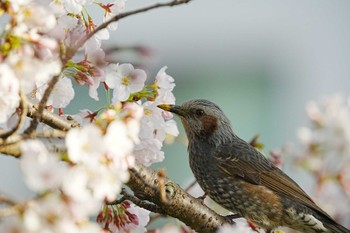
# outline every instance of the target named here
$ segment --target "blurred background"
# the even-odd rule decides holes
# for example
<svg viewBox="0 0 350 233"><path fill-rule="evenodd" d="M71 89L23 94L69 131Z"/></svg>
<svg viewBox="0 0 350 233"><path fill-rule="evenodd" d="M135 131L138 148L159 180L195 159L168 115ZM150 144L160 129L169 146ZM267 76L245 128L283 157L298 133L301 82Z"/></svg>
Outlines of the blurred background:
<svg viewBox="0 0 350 233"><path fill-rule="evenodd" d="M151 80L161 67L168 66L167 73L175 79L176 86L174 92L178 104L192 98L204 98L217 103L229 117L236 133L245 140L250 140L256 133L260 133L260 139L265 145L266 152L284 145L297 142L296 132L297 128L306 124L305 105L309 100L319 100L326 96L342 92L346 97L350 92L350 1L342 0L311 0L307 1L295 0L222 0L218 1L206 0L194 0L190 4L169 8L164 8L126 18L120 21L118 30L112 33L112 38L104 44L106 48L118 47L143 46L147 56L141 56L128 52L117 54L116 61L136 63L143 65ZM180 135L173 144L164 146L166 161L156 166L166 168L168 176L180 184L186 184L194 180L188 164L185 133L179 123ZM22 200L29 194L21 180L16 160L2 156L0 164L0 190ZM69 107L66 112L74 114L77 106L94 110L101 105L87 97L86 88L80 88L76 99ZM157 2L130 0L126 4L126 11ZM300 174L290 173L306 190L309 189ZM100 93L100 99L104 102L104 94Z"/></svg>

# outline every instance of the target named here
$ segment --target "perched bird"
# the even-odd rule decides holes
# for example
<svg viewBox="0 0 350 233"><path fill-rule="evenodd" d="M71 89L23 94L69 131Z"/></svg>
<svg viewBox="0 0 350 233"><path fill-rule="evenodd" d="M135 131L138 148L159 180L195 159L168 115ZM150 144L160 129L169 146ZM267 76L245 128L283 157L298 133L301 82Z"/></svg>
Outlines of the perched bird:
<svg viewBox="0 0 350 233"><path fill-rule="evenodd" d="M284 226L306 233L350 233L348 229L336 222L324 211L304 192L300 186L287 175L268 160L258 151L248 143L241 139L233 132L230 122L221 109L215 104L209 101L201 99L194 99L186 102L181 105L174 105L162 104L157 107L169 111L180 117L188 138L189 143L188 147L190 166L199 185L213 200L227 209L244 217L254 224L270 232L277 227Z"/></svg>

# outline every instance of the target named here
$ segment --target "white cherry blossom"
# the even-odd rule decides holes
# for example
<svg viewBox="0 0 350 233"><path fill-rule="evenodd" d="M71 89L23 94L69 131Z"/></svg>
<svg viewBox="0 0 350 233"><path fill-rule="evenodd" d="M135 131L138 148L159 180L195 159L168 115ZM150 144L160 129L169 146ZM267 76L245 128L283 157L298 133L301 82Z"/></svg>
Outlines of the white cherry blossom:
<svg viewBox="0 0 350 233"><path fill-rule="evenodd" d="M106 11L104 15L103 22L105 22L109 20L120 13L125 9L125 5L126 1L124 0L118 0L111 3L110 2L108 7L105 6ZM112 30L113 31L117 29L118 27L118 22L114 22L108 25L108 29Z"/></svg>
<svg viewBox="0 0 350 233"><path fill-rule="evenodd" d="M164 153L165 152L161 151L162 146L162 142L157 139L153 138L143 138L140 143L135 146L134 153L135 159L140 163L146 166L149 166L154 163L163 161L164 157Z"/></svg>
<svg viewBox="0 0 350 233"><path fill-rule="evenodd" d="M100 157L105 151L101 130L96 126L92 124L89 124L80 129L74 128L76 129L71 129L68 133L66 137L66 143L70 160L76 163L81 162L90 163L94 163L98 161Z"/></svg>
<svg viewBox="0 0 350 233"><path fill-rule="evenodd" d="M65 174L67 168L66 168L65 164L60 163L60 161L57 155L48 152L45 146L41 141L35 140L28 140L21 143L21 148L22 154L20 163L22 172L24 173L25 180L28 186L33 190L41 192L49 189L53 189L58 188L61 184L63 175Z"/></svg>
<svg viewBox="0 0 350 233"><path fill-rule="evenodd" d="M124 101L128 99L131 94L142 90L144 86L144 83L146 79L146 74L143 70L139 69L135 69L131 64L118 64L115 68L115 70L106 75L106 81L107 85L111 88L114 89L112 102L115 103L119 101Z"/></svg>
<svg viewBox="0 0 350 233"><path fill-rule="evenodd" d="M6 122L8 118L15 110L15 109L19 104L19 82L10 66L5 63L1 64L0 65L0 123L2 123Z"/></svg>
<svg viewBox="0 0 350 233"><path fill-rule="evenodd" d="M51 105L55 108L64 108L73 100L75 93L72 84L71 79L62 76L56 84L52 92L51 93L47 102L47 105ZM46 84L39 84L36 93L36 98L41 101L42 96L47 88L49 86Z"/></svg>

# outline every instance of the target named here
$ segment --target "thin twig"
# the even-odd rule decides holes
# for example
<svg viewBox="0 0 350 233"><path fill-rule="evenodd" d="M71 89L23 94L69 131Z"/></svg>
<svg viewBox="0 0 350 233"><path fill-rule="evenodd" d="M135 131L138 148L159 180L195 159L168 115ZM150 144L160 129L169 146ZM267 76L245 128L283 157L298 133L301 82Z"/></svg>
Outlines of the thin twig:
<svg viewBox="0 0 350 233"><path fill-rule="evenodd" d="M133 195L129 193L124 190L124 192L122 192L123 196L125 200L129 200L138 206L148 210L154 213L159 213L163 215L166 215L166 211L164 211L164 209L157 205L153 203L151 203L147 201L142 200Z"/></svg>
<svg viewBox="0 0 350 233"><path fill-rule="evenodd" d="M19 93L20 99L20 101L19 108L21 112L20 111L20 116L17 123L15 127L9 131L0 135L0 138L5 140L9 137L17 132L23 124L24 121L27 114L28 109L27 107L27 103L26 96L24 95L22 90L20 89Z"/></svg>
<svg viewBox="0 0 350 233"><path fill-rule="evenodd" d="M73 53L68 56L69 57L64 58L62 62L64 67L67 61L77 52L79 48L85 44L85 42L98 32L106 27L113 22L119 21L120 19L136 14L148 11L154 9L164 7L170 7L190 2L192 0L175 0L165 3L158 3L154 5L132 11L127 12L114 16L114 17L98 26L95 30L90 33L79 42L78 43L77 49L75 49ZM48 99L54 87L59 79L60 75L55 75L50 81L46 90L45 91L43 96L39 103L38 107L38 111L34 115L29 127L25 130L24 134L30 137L37 127L42 117L42 114Z"/></svg>
<svg viewBox="0 0 350 233"><path fill-rule="evenodd" d="M36 129L38 125L41 120L43 111L44 111L46 104L51 93L54 88L54 87L59 80L60 75L56 75L48 82L48 86L45 91L43 96L38 105L38 109L33 116L30 125L24 132L24 134L30 137L32 134Z"/></svg>
<svg viewBox="0 0 350 233"><path fill-rule="evenodd" d="M12 206L18 204L12 199L11 199L8 197L4 195L0 195L0 204L4 204Z"/></svg>
<svg viewBox="0 0 350 233"><path fill-rule="evenodd" d="M93 31L84 38L78 43L79 47L83 45L85 42L102 29L107 28L108 25L114 22L116 22L123 18L140 13L149 11L150 10L163 7L172 7L178 5L189 3L189 2L193 0L174 0L169 2L163 3L158 3L151 6L123 13L117 15L113 17L109 20L101 24Z"/></svg>

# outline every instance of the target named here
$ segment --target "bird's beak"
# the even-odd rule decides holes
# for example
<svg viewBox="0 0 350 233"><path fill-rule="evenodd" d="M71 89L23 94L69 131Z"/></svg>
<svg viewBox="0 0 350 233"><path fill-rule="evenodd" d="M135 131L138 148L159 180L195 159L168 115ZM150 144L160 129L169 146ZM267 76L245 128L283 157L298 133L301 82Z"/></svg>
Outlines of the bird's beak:
<svg viewBox="0 0 350 233"><path fill-rule="evenodd" d="M180 107L182 106L176 105L165 104L161 104L156 107L158 107L166 111L167 111L171 112L180 116L184 116L184 112L182 108Z"/></svg>

